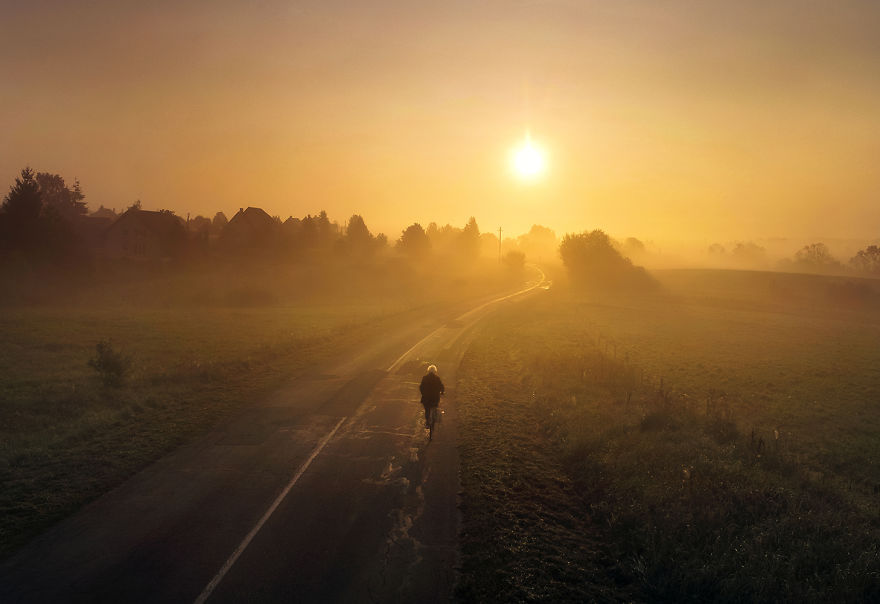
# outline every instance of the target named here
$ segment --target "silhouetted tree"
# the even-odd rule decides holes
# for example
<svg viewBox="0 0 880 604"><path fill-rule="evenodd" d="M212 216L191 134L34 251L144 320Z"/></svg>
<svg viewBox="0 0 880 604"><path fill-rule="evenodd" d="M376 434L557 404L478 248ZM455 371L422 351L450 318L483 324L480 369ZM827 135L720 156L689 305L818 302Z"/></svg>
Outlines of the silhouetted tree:
<svg viewBox="0 0 880 604"><path fill-rule="evenodd" d="M643 256L647 251L643 242L635 237L628 237L624 242L622 246L622 253L631 258L637 256Z"/></svg>
<svg viewBox="0 0 880 604"><path fill-rule="evenodd" d="M339 248L345 253L354 256L370 256L377 250L379 246L360 215L355 214L351 216L346 227L344 236L339 241Z"/></svg>
<svg viewBox="0 0 880 604"><path fill-rule="evenodd" d="M360 215L355 214L351 216L348 222L345 235L347 240L355 244L367 244L371 242L373 238L363 219Z"/></svg>
<svg viewBox="0 0 880 604"><path fill-rule="evenodd" d="M316 219L309 214L304 217L300 222L298 233L296 240L296 247L309 249L316 246L319 239L318 225Z"/></svg>
<svg viewBox="0 0 880 604"><path fill-rule="evenodd" d="M4 199L0 214L0 240L5 248L26 251L32 251L40 245L42 202L38 184L34 172L27 166L16 179Z"/></svg>
<svg viewBox="0 0 880 604"><path fill-rule="evenodd" d="M880 248L876 245L872 245L860 251L849 261L850 266L857 271L869 275L880 276Z"/></svg>
<svg viewBox="0 0 880 604"><path fill-rule="evenodd" d="M414 223L405 229L402 234L396 245L397 250L411 258L418 259L426 257L431 252L431 242L423 228L418 223Z"/></svg>
<svg viewBox="0 0 880 604"><path fill-rule="evenodd" d="M338 234L338 225L330 221L326 212L327 211L322 210L316 219L316 224L319 241L321 245L327 245L332 244Z"/></svg>
<svg viewBox="0 0 880 604"><path fill-rule="evenodd" d="M765 265L767 261L767 256L765 248L752 242L737 242L730 253L731 259L739 265L747 267L760 267Z"/></svg>
<svg viewBox="0 0 880 604"><path fill-rule="evenodd" d="M212 231L215 235L219 235L219 234L228 223L228 219L222 211L218 211L215 215L212 220Z"/></svg>
<svg viewBox="0 0 880 604"><path fill-rule="evenodd" d="M629 259L624 257L614 246L610 237L600 229L575 235L566 234L560 245L559 252L565 266L573 282L580 285L643 287L654 284L641 267L634 267Z"/></svg>
<svg viewBox="0 0 880 604"><path fill-rule="evenodd" d="M541 225L533 224L528 233L521 235L517 238L517 247L529 257L533 259L550 258L554 256L559 244L555 232L548 228Z"/></svg>
<svg viewBox="0 0 880 604"><path fill-rule="evenodd" d="M499 253L499 243L498 236L490 232L483 232L480 236L480 243L481 255L488 257L497 258Z"/></svg>
<svg viewBox="0 0 880 604"><path fill-rule="evenodd" d="M509 269L515 272L522 272L525 265L525 255L522 251L516 250L512 250L503 255L502 262Z"/></svg>
<svg viewBox="0 0 880 604"><path fill-rule="evenodd" d="M718 243L714 243L708 247L707 252L710 256L716 257L724 257L726 254L726 250L724 246Z"/></svg>
<svg viewBox="0 0 880 604"><path fill-rule="evenodd" d="M805 246L795 254L794 264L795 268L812 272L831 272L843 269L841 263L831 255L830 251L824 243L819 242Z"/></svg>
<svg viewBox="0 0 880 604"><path fill-rule="evenodd" d="M136 199L127 209L127 210L131 210L132 209L137 210L141 210L142 208L142 203L140 199Z"/></svg>
<svg viewBox="0 0 880 604"><path fill-rule="evenodd" d="M67 220L71 221L87 213L87 207L78 180L76 181L72 190L66 185L64 180L59 174L39 173L35 177L39 187L41 199L46 209Z"/></svg>
<svg viewBox="0 0 880 604"><path fill-rule="evenodd" d="M470 217L468 222L463 229L459 238L460 244L459 248L460 252L465 258L472 259L478 257L481 245L479 228L474 217Z"/></svg>
<svg viewBox="0 0 880 604"><path fill-rule="evenodd" d="M75 265L85 258L85 246L76 235L72 222L87 211L78 186L73 191L67 188L61 176L44 173L35 174L29 167L23 170L5 198L0 215L0 231L4 247L21 251L29 259L67 265Z"/></svg>
<svg viewBox="0 0 880 604"><path fill-rule="evenodd" d="M459 247L462 231L448 224L442 227L438 227L435 223L431 223L426 233L431 244L431 248L435 253L455 255L460 252Z"/></svg>
<svg viewBox="0 0 880 604"><path fill-rule="evenodd" d="M203 242L207 242L210 236L212 229L212 221L206 217L198 214L197 216L187 221L186 228L192 237Z"/></svg>

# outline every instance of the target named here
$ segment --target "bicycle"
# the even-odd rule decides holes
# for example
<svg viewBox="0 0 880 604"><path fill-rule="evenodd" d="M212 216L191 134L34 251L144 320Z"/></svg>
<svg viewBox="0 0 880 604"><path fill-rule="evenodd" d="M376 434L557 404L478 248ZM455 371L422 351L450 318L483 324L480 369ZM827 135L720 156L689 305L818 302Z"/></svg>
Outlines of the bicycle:
<svg viewBox="0 0 880 604"><path fill-rule="evenodd" d="M429 408L428 412L428 416L427 427L429 431L429 441L433 440L433 434L437 424L440 419L440 415L439 406L434 406Z"/></svg>

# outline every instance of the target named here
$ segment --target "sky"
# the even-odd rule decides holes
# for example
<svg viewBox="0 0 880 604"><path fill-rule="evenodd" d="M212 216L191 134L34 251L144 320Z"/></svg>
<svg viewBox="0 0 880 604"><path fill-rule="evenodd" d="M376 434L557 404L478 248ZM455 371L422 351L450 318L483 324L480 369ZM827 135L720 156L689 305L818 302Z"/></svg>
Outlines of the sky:
<svg viewBox="0 0 880 604"><path fill-rule="evenodd" d="M21 1L0 0L0 187L7 188L24 166L80 180L91 210L103 205L121 210L139 198L146 209L170 208L185 216L257 206L283 218L325 211L336 221L361 213L371 230L395 237L411 222L463 225L473 215L483 231L525 232L535 222L562 233L601 228L615 235L650 239L739 240L768 237L880 238L880 2L869 0L800 0L715 2L708 0L601 0L314 2ZM528 183L512 174L508 157L527 132L546 154L547 171Z"/></svg>

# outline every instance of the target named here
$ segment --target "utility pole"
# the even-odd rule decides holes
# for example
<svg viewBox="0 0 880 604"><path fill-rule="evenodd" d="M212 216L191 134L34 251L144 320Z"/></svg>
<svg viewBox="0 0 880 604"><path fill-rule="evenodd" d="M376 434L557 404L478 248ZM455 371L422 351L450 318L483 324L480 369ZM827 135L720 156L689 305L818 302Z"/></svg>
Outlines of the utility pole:
<svg viewBox="0 0 880 604"><path fill-rule="evenodd" d="M502 260L502 230L500 226L499 229L499 241L498 256L498 260L500 264Z"/></svg>

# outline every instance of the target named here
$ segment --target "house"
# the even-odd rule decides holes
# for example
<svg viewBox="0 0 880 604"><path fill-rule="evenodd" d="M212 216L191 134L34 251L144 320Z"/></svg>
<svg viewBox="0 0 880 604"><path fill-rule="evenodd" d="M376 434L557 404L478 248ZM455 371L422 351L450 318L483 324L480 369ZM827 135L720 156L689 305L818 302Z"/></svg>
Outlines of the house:
<svg viewBox="0 0 880 604"><path fill-rule="evenodd" d="M106 233L114 221L115 216L112 218L92 214L87 216L78 216L72 222L73 230L80 242L92 253L100 254L103 250L104 238Z"/></svg>
<svg viewBox="0 0 880 604"><path fill-rule="evenodd" d="M249 207L240 209L228 222L221 233L219 244L225 249L238 252L247 252L271 249L278 239L279 223L260 208Z"/></svg>
<svg viewBox="0 0 880 604"><path fill-rule="evenodd" d="M107 219L114 220L119 216L113 209L105 208L102 204L98 209L88 215L91 217L98 218L103 218Z"/></svg>
<svg viewBox="0 0 880 604"><path fill-rule="evenodd" d="M186 230L182 220L169 211L149 211L132 208L123 213L107 230L104 237L104 251L107 258L146 261L165 261L179 256L184 250L186 243Z"/></svg>

